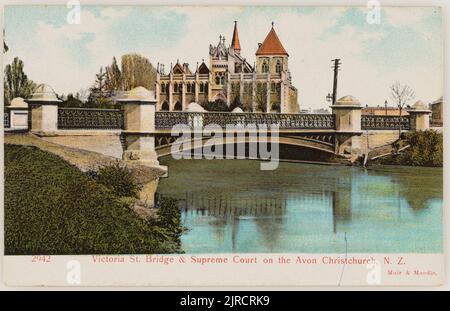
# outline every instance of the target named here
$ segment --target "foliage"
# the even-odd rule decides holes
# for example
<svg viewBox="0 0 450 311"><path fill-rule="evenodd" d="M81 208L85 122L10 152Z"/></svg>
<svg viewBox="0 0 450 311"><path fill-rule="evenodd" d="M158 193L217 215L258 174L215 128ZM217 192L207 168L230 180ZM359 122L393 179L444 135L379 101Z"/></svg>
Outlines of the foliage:
<svg viewBox="0 0 450 311"><path fill-rule="evenodd" d="M138 54L128 54L122 56L122 83L124 90L130 90L135 87L142 86L149 90L155 90L156 70L147 58Z"/></svg>
<svg viewBox="0 0 450 311"><path fill-rule="evenodd" d="M429 130L425 131L404 133L404 143L411 146L400 153L401 154L394 155L379 159L379 164L388 164L399 165L416 166L439 167L443 167L443 135L433 130Z"/></svg>
<svg viewBox="0 0 450 311"><path fill-rule="evenodd" d="M238 97L236 98L234 98L236 99L232 101L230 105L229 110L232 111L236 108L240 108L242 109L244 108L243 105Z"/></svg>
<svg viewBox="0 0 450 311"><path fill-rule="evenodd" d="M17 57L16 56L11 64L6 65L4 72L4 101L5 105L9 105L12 99L19 97L26 98L24 99L30 98L33 92L37 85L31 80L30 81L24 71L24 62Z"/></svg>
<svg viewBox="0 0 450 311"><path fill-rule="evenodd" d="M80 108L85 106L83 102L80 98L78 92L74 97L74 95L70 93L66 96L68 97L64 99L60 106L65 107L76 108Z"/></svg>
<svg viewBox="0 0 450 311"><path fill-rule="evenodd" d="M22 255L45 254L53 255L72 254L138 254L179 252L180 241L176 237L178 231L161 227L157 224L168 223L176 225L177 221L173 218L165 218L166 213L161 212L161 219L157 222L146 221L137 217L133 210L104 186L93 180L59 157L31 146L5 145L5 255ZM175 207L170 206L171 213L176 213Z"/></svg>
<svg viewBox="0 0 450 311"><path fill-rule="evenodd" d="M154 225L162 228L166 228L171 236L172 240L180 241L181 236L185 229L182 225L181 219L181 215L178 204L178 201L174 199L166 197L157 197L156 207L157 209L157 217L153 221ZM178 245L181 246L181 243Z"/></svg>
<svg viewBox="0 0 450 311"><path fill-rule="evenodd" d="M116 164L101 167L97 170L88 170L87 175L96 181L112 191L118 196L125 197L138 197L139 192L143 187L137 183L130 169L124 166L117 162Z"/></svg>
<svg viewBox="0 0 450 311"><path fill-rule="evenodd" d="M224 100L220 99L216 99L215 101L207 101L201 104L201 105L204 109L208 111L225 112L229 112L230 110L230 108Z"/></svg>

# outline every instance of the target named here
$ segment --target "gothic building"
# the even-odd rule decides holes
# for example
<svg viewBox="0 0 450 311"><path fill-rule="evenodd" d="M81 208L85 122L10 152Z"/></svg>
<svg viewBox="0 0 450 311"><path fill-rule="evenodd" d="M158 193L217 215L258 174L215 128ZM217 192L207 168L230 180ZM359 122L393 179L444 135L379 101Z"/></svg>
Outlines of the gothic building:
<svg viewBox="0 0 450 311"><path fill-rule="evenodd" d="M299 109L297 101L297 89L292 85L288 62L289 55L284 48L277 35L273 26L262 43L260 43L256 53L256 61L252 67L241 54L241 47L238 34L237 22L235 22L231 44L227 47L225 43L225 38L220 36L217 46L209 45L209 68L203 60L193 73L186 62L182 64L178 61L170 70L167 75L164 71L164 66L158 64L156 81L157 109L164 111L184 111L192 101L201 104L207 101L213 102L219 100L226 102L228 106L240 106L244 111L263 112L297 113Z"/></svg>

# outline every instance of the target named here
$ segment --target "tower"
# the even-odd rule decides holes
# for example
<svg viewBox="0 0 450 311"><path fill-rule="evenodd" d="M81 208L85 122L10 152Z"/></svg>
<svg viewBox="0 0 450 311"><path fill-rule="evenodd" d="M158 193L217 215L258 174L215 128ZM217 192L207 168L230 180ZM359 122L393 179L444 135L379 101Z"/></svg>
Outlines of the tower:
<svg viewBox="0 0 450 311"><path fill-rule="evenodd" d="M284 48L274 29L274 25L272 22L272 27L264 40L262 44L260 43L256 52L256 69L257 73L262 74L280 74L283 72L288 72L288 61L289 55Z"/></svg>

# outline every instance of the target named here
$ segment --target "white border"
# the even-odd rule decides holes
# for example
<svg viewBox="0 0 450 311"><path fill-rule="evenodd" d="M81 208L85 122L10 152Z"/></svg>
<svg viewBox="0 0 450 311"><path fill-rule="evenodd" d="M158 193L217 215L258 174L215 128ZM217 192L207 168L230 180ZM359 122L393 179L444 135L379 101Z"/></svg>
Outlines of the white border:
<svg viewBox="0 0 450 311"><path fill-rule="evenodd" d="M216 6L249 5L272 5L281 6L285 5L308 6L366 6L367 1L359 0L343 0L339 1L321 0L242 0L205 0L194 1L186 0L116 0L99 1L91 0L81 0L81 4L96 5L163 5L167 6L174 5L212 5ZM444 133L444 212L443 216L444 224L444 250L446 266L446 281L444 286L438 287L349 287L318 287L322 290L401 290L450 290L449 264L447 253L450 248L450 239L448 239L448 211L447 204L450 194L448 184L449 173L447 167L450 157L447 147L450 139ZM450 85L448 77L450 46L448 23L448 19L450 15L450 4L444 0L379 0L382 6L441 6L443 14L444 62L445 69L444 78L444 98L446 106L450 97ZM30 287L7 287L1 280L0 290L31 290L35 291L55 289L62 290L138 290L190 290L194 291L205 290L222 290L231 288L205 286L205 287L109 287ZM19 5L64 4L68 1L56 0L51 1L11 0L0 0L2 11L0 22L3 26L3 5ZM284 290L288 291L301 290L310 290L319 289L317 287L234 287L235 290L252 290L256 289L267 290ZM3 176L3 135L0 137L0 172ZM0 255L4 252L3 238L4 232L0 229ZM3 228L4 217L3 208L0 208L0 228ZM450 120L449 109L444 108L444 120ZM0 183L2 184L0 198L3 206L3 177ZM0 271L3 277L3 256L1 256ZM3 81L3 52L1 76ZM3 93L3 82L0 86L1 93ZM0 31L0 38L4 37L2 31Z"/></svg>

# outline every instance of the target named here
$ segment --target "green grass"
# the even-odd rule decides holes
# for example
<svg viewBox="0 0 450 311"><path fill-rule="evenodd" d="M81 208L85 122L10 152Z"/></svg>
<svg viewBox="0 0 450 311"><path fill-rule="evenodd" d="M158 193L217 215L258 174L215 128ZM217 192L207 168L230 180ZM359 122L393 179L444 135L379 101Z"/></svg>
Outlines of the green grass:
<svg viewBox="0 0 450 311"><path fill-rule="evenodd" d="M75 167L57 156L31 146L5 145L5 255L28 255L39 254L48 255L71 254L139 254L180 252L180 229L174 227L180 224L172 221L173 226L163 226L169 221L163 217L177 218L178 211L174 201L168 200L160 203L158 218L149 222L137 217L133 210L110 189L90 178Z"/></svg>

